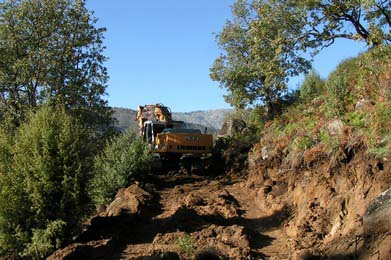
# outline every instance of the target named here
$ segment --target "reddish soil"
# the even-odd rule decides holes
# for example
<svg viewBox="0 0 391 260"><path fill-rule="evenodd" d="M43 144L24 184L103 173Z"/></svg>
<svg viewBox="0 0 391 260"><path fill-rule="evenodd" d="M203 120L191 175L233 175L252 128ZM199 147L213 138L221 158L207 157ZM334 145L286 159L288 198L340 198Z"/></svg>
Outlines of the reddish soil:
<svg viewBox="0 0 391 260"><path fill-rule="evenodd" d="M170 175L150 176L144 184L135 183L126 189L120 190L115 199L104 211L92 218L81 235L70 245L54 253L49 259L195 259L234 259L390 259L391 232L387 227L376 236L364 232L363 217L370 201L391 186L390 163L368 158L363 155L350 158L349 162L345 161L336 163L328 160L320 161L310 169L283 170L283 168L273 166L274 161L261 160L256 153L252 155L253 165L239 175L227 175L223 177L210 177L177 173Z"/></svg>

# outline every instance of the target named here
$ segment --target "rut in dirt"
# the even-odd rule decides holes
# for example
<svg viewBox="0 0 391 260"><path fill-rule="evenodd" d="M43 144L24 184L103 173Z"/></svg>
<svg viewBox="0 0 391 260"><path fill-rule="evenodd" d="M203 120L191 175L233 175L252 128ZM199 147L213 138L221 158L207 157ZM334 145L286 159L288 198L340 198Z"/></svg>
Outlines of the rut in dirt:
<svg viewBox="0 0 391 260"><path fill-rule="evenodd" d="M145 185L132 185L117 194L116 199L108 206L104 212L92 219L90 224L79 238L74 242L81 248L72 251L68 257L75 258L86 256L85 252L96 258L113 259L152 259L170 252L183 259L194 257L199 251L212 249L215 254L231 259L256 259L268 257L261 250L269 247L276 243L275 238L267 233L279 227L289 216L289 210L284 209L269 216L262 216L262 212L255 208L248 190L243 187L241 178L236 177L212 178L203 176L176 174L172 176L154 176L149 178ZM179 242L181 238L187 238L190 245L185 251ZM63 254L70 253L63 249ZM276 250L280 249L277 243Z"/></svg>

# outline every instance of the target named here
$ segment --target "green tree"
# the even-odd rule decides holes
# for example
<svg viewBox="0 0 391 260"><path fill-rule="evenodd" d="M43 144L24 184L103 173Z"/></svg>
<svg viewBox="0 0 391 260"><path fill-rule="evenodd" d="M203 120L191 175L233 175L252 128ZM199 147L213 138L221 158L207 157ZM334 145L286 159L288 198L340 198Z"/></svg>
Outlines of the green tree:
<svg viewBox="0 0 391 260"><path fill-rule="evenodd" d="M128 131L111 140L102 153L95 159L95 170L96 172L91 182L90 192L97 207L104 205L111 200L119 189L124 188L129 185L132 179L146 173L150 168L150 164L152 160L152 154L150 148L141 140L137 139L136 135L132 132Z"/></svg>
<svg viewBox="0 0 391 260"><path fill-rule="evenodd" d="M391 44L391 2L388 0L350 0L346 1L340 0L288 0L287 4L303 10L305 15L301 18L306 22L306 26L302 30L301 35L308 40L303 45L310 48L319 47L326 47L334 43L335 39L342 38L354 40L358 40L366 42L368 46L374 46L384 43Z"/></svg>
<svg viewBox="0 0 391 260"><path fill-rule="evenodd" d="M218 43L224 52L216 60L211 69L211 78L220 82L222 87L228 88L229 94L225 99L236 107L240 108L262 101L266 106L270 115L275 114L278 110L277 102L282 93L286 92L288 78L306 71L311 67L309 61L300 56L300 49L296 44L299 34L298 28L302 27L302 22L299 18L301 14L286 16L282 9L273 1L254 1L250 3L244 0L238 0L233 7L233 20L228 22L218 37ZM292 24L296 29L289 28Z"/></svg>
<svg viewBox="0 0 391 260"><path fill-rule="evenodd" d="M390 24L390 16L391 2L387 0L372 0L368 1L352 0L347 1L335 0L290 0L286 1L274 0L237 0L232 9L233 19L227 22L224 28L217 36L218 45L222 49L222 53L215 61L211 69L211 78L219 82L222 87L228 89L227 101L237 107L243 107L261 102L265 104L270 114L278 112L277 99L286 91L289 78L308 71L311 67L311 56L315 55L321 49L334 43L335 39L340 38L359 40L366 42L368 46L391 43Z"/></svg>
<svg viewBox="0 0 391 260"><path fill-rule="evenodd" d="M38 253L41 257L68 240L77 233L83 219L90 211L90 201L87 190L87 183L92 176L94 151L96 147L91 140L89 131L76 119L65 112L64 108L52 108L47 105L27 117L27 122L23 124L17 129L11 149L11 154L8 158L10 166L0 173L0 251L0 255L20 254L27 248L25 254L37 254L33 248L40 248L44 251Z"/></svg>
<svg viewBox="0 0 391 260"><path fill-rule="evenodd" d="M321 78L319 74L314 70L313 70L308 74L307 74L300 88L300 96L301 98L306 99L313 98L320 94L324 91L325 86L325 82Z"/></svg>
<svg viewBox="0 0 391 260"><path fill-rule="evenodd" d="M17 126L28 111L50 100L53 105L59 103L64 104L66 108L79 117L87 124L104 126L110 123L110 110L107 106L107 101L101 98L105 93L106 83L108 78L106 69L103 64L106 59L103 53L104 47L102 43L105 29L96 27L96 18L85 8L85 0L4 0L0 4L0 115L10 115Z"/></svg>

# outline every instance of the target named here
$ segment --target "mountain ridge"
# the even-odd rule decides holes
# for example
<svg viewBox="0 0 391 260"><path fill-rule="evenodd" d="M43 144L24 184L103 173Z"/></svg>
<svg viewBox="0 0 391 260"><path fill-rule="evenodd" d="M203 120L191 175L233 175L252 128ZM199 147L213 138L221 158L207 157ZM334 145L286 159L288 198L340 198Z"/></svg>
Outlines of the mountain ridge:
<svg viewBox="0 0 391 260"><path fill-rule="evenodd" d="M208 110L200 110L188 112L172 112L173 119L183 121L187 123L191 127L199 128L203 128L207 127L210 132L218 132L221 128L223 123L226 116L234 110L231 109L212 109ZM116 127L122 131L127 129L136 130L137 126L136 115L137 111L129 108L113 107L112 108L114 112L113 117L117 120Z"/></svg>

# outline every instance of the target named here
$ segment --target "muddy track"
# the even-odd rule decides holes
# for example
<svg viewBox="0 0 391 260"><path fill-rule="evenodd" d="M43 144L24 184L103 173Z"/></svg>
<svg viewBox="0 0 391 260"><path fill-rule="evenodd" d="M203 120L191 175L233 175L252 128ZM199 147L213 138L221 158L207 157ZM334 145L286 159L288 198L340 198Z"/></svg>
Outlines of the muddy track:
<svg viewBox="0 0 391 260"><path fill-rule="evenodd" d="M279 255L281 259L288 255L283 252L284 245L279 242L281 232L276 232L289 216L289 212L285 210L280 211L270 216L266 216L254 206L254 196L244 185L241 178L227 178L215 179L202 176L177 174L172 176L154 176L144 185L139 184L141 192L151 195L141 203L135 214L128 214L122 210L120 214L112 214L106 208L106 213L93 218L90 224L75 243L62 250L56 252L51 258L56 259L60 258L69 259L83 258L98 259L157 259L168 252L176 253L181 259L193 258L197 252L212 248L214 253L229 259L260 259L267 258L271 255ZM191 245L185 249L179 242L181 238L187 238Z"/></svg>
<svg viewBox="0 0 391 260"><path fill-rule="evenodd" d="M389 259L391 252L388 245L391 237L387 212L384 219L379 222L377 217L364 215L369 204L376 196L391 186L390 164L375 168L370 165L378 165L377 161L365 161L360 158L330 174L327 162L316 171L292 172L280 174L277 168L265 168L255 169L244 176L229 174L215 178L210 177L186 174L178 172L169 174L148 176L143 183L136 183L118 192L115 199L100 213L90 219L81 235L70 245L54 253L49 259L193 259L197 255L209 253L209 257L195 259L212 259L210 255L219 256L223 259L360 259L373 259L372 255L379 255L378 259Z"/></svg>
<svg viewBox="0 0 391 260"><path fill-rule="evenodd" d="M194 247L198 250L211 247L216 248L221 254L231 258L248 258L257 259L267 257L271 255L279 255L283 258L284 254L281 250L283 246L278 242L280 232L275 232L289 216L288 211L283 210L272 215L267 216L254 207L253 196L244 186L239 178L233 180L229 178L214 180L207 177L176 175L169 177L159 177L152 181L154 190L150 191L154 193L154 203L146 216L136 222L132 223L132 234L114 254L114 259L131 259L146 256L156 255L169 251L181 253L177 241L181 236L190 235L195 243ZM233 239L229 237L230 233L237 237Z"/></svg>

